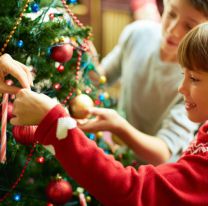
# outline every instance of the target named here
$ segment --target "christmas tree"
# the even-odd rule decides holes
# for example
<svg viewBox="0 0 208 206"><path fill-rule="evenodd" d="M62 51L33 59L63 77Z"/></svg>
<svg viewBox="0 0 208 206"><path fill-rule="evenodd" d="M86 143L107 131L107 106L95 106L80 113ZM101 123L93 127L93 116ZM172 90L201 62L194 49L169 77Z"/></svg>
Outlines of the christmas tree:
<svg viewBox="0 0 208 206"><path fill-rule="evenodd" d="M8 53L15 59L27 65L31 70L34 75L34 85L33 90L47 95L58 100L69 110L71 115L77 119L81 119L86 117L85 109L94 105L101 107L111 107L112 103L111 99L104 89L105 77L101 76L99 80L99 85L94 86L89 78L91 72L96 72L97 56L91 43L92 37L91 28L83 25L71 11L70 7L79 2L74 0L52 0L48 1L38 0L0 0L1 7L0 18L0 32L1 36L0 43L0 55ZM100 205L85 189L81 187L66 174L52 155L40 145L32 144L31 140L36 128L35 126L25 127L12 126L9 123L13 106L12 103L14 96L10 94L8 105L7 140L7 145L6 160L4 164L0 164L0 205L23 205L28 206L33 205L37 206L46 205ZM89 138L93 140L108 153L113 153L108 143L101 138L103 134L99 132L95 134L87 134ZM9 77L8 83L17 85L18 83L11 77ZM21 136L27 136L27 142L21 142Z"/></svg>

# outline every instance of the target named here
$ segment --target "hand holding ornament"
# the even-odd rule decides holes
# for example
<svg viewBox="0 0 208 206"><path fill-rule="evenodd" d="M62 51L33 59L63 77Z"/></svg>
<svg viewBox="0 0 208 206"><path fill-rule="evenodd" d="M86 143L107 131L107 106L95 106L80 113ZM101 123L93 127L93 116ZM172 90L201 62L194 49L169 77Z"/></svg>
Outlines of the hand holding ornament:
<svg viewBox="0 0 208 206"><path fill-rule="evenodd" d="M107 131L108 131L112 132L116 134L120 129L122 127L126 124L126 120L119 115L115 110L111 109L101 108L93 107L88 110L88 115L94 116L94 118L89 119L85 121L81 121L83 122L82 124L79 120L78 123L79 128L87 132Z"/></svg>
<svg viewBox="0 0 208 206"><path fill-rule="evenodd" d="M22 89L17 93L16 98L14 102L14 106L13 113L14 117L10 120L11 124L16 125L38 125L48 112L50 110L56 105L59 104L55 100L43 94L39 94L28 89Z"/></svg>
<svg viewBox="0 0 208 206"><path fill-rule="evenodd" d="M19 82L23 88L30 88L30 85L32 85L32 76L28 68L23 64L15 60L8 54L3 54L5 55L0 56L0 92L5 93L16 93L21 89L17 87L9 85L4 82L4 78L9 74L16 78Z"/></svg>

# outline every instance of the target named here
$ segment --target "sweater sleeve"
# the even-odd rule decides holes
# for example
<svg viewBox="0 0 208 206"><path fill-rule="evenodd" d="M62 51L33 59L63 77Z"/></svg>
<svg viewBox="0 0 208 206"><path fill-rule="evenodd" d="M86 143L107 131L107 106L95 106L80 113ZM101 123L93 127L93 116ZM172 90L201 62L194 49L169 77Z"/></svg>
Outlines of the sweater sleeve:
<svg viewBox="0 0 208 206"><path fill-rule="evenodd" d="M158 167L154 167L150 165L140 167L138 171L131 167L124 168L121 163L117 161L110 155L106 155L103 150L97 147L95 143L87 138L81 130L76 127L76 123L66 112L60 105L58 105L52 109L42 121L35 134L36 140L51 150L67 173L81 185L86 189L97 199L104 205L111 206L119 205L120 206L144 206L167 205L197 205L195 204L185 204L195 196L200 194L201 196L205 194L207 182L204 178L208 171L197 168L200 173L195 174L195 170L191 168L188 164L168 164ZM197 183L203 183L195 190L192 189L193 184L190 180L196 181ZM201 182L197 182L199 178L194 176L201 174ZM186 192L189 192L188 196Z"/></svg>
<svg viewBox="0 0 208 206"><path fill-rule="evenodd" d="M51 110L39 125L35 134L35 137L38 142L42 144L54 154L67 173L81 185L85 188L101 202L105 205L111 205L113 206L118 205L122 206L127 205L137 205L135 200L132 197L139 191L138 174L136 170L130 167L125 169L120 163L114 160L112 156L105 154L102 149L98 148L94 142L86 137L82 131L76 127L64 124L65 120L69 125L71 121L74 126L73 120L59 104ZM62 130L62 134L58 131ZM132 187L133 183L135 187ZM128 179L125 177L128 176Z"/></svg>

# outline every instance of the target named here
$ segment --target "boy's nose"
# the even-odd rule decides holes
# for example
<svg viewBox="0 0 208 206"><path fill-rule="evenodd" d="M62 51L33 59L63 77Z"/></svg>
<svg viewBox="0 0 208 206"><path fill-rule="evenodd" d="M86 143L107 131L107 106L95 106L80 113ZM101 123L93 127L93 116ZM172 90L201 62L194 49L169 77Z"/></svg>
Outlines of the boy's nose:
<svg viewBox="0 0 208 206"><path fill-rule="evenodd" d="M182 85L179 85L178 90L179 93L182 93Z"/></svg>
<svg viewBox="0 0 208 206"><path fill-rule="evenodd" d="M183 80L178 87L178 92L184 95L186 92L185 84L184 80Z"/></svg>
<svg viewBox="0 0 208 206"><path fill-rule="evenodd" d="M167 31L168 31L168 33L172 36L179 38L182 34L182 30L178 21L176 20L170 24Z"/></svg>

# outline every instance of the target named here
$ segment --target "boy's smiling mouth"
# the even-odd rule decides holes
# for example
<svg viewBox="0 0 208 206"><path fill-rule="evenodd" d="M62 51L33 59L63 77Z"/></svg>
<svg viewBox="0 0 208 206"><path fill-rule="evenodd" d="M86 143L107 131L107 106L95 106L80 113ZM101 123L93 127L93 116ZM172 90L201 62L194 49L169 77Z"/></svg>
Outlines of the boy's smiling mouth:
<svg viewBox="0 0 208 206"><path fill-rule="evenodd" d="M189 111L195 109L197 105L194 103L189 102L185 101L185 107L187 111Z"/></svg>

